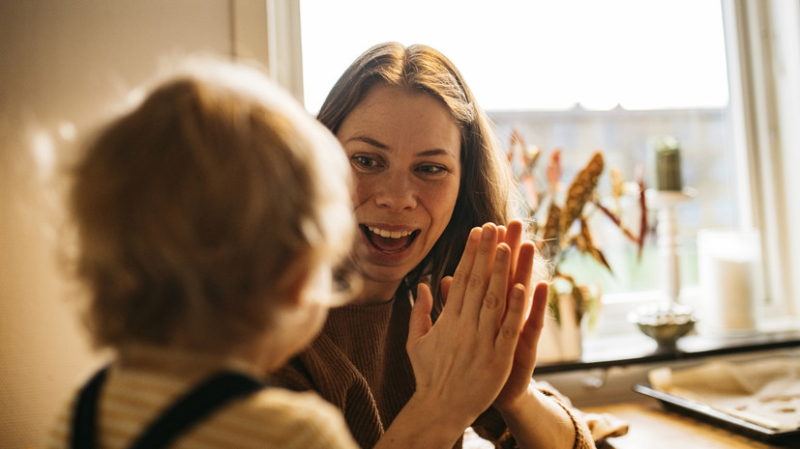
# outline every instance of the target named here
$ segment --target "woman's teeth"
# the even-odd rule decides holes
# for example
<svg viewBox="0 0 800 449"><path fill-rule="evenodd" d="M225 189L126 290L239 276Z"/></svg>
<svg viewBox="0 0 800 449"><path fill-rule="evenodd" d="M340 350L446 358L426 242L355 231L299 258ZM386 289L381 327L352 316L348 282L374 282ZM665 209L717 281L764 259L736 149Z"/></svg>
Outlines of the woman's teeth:
<svg viewBox="0 0 800 449"><path fill-rule="evenodd" d="M386 238L398 239L404 237L409 236L413 231L391 231L385 230L375 227L368 226L369 231L381 237Z"/></svg>

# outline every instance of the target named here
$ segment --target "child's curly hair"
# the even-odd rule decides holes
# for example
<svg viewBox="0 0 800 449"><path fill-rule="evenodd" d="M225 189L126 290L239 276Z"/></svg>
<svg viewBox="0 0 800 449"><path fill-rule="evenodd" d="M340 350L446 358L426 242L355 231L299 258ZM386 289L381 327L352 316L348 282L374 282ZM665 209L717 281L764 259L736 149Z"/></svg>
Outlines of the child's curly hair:
<svg viewBox="0 0 800 449"><path fill-rule="evenodd" d="M86 320L96 346L116 347L128 342L226 348L268 327L271 309L289 291L304 282L311 268L322 262L337 262L348 253L354 228L348 183L350 168L336 139L257 69L214 60L193 64L184 73L159 84L137 108L105 125L86 147L84 156L75 169L68 203L77 228L78 245L77 274L91 292Z"/></svg>

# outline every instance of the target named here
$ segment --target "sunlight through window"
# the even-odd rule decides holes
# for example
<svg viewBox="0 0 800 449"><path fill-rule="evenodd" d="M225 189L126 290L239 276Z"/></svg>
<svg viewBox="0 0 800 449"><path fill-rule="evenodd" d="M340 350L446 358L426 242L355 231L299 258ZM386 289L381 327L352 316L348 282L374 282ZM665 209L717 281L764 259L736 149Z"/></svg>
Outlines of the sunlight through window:
<svg viewBox="0 0 800 449"><path fill-rule="evenodd" d="M404 44L425 43L443 52L459 67L485 110L567 110L578 104L587 109L606 110L618 106L633 110L683 108L721 108L729 103L720 2L716 0L674 0L661 2L633 0L581 0L541 1L498 0L490 2L473 0L405 0L402 4L364 0L329 1L325 0L301 0L301 13L305 98L309 110L316 111L338 77L353 59L371 45L386 41L397 41Z"/></svg>

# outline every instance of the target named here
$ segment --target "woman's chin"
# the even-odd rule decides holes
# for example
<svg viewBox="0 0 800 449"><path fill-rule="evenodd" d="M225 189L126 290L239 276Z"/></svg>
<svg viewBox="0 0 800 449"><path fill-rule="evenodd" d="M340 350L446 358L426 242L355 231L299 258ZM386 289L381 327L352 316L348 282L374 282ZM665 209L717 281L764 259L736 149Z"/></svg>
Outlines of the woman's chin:
<svg viewBox="0 0 800 449"><path fill-rule="evenodd" d="M420 261L404 260L400 258L384 257L386 255L380 255L376 258L373 252L367 251L357 251L354 261L361 276L366 284L386 284L388 289L390 285L395 285L394 289ZM391 263L386 263L389 258Z"/></svg>

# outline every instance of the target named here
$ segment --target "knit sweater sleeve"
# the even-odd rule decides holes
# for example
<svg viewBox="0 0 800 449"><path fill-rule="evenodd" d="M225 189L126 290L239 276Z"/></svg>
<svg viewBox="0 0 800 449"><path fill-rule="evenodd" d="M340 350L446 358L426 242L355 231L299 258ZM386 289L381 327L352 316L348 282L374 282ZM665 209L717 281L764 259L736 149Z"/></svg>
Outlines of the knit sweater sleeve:
<svg viewBox="0 0 800 449"><path fill-rule="evenodd" d="M311 376L298 356L278 371L270 374L269 379L270 383L281 386L293 391L304 391L315 390Z"/></svg>
<svg viewBox="0 0 800 449"><path fill-rule="evenodd" d="M478 435L494 444L495 448L500 449L515 449L519 447L508 429L499 412L495 408L491 407L477 418L472 427ZM575 429L576 438L573 445L573 449L595 449L595 445L590 431L580 412L569 405L569 401L564 399L560 394L546 389L538 388L538 389L566 411L572 422Z"/></svg>

